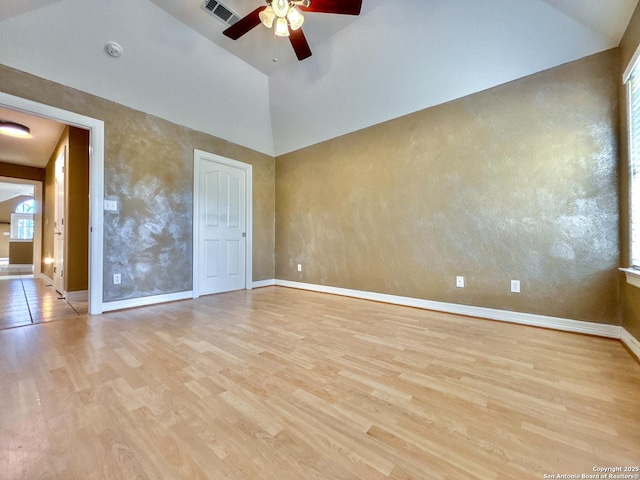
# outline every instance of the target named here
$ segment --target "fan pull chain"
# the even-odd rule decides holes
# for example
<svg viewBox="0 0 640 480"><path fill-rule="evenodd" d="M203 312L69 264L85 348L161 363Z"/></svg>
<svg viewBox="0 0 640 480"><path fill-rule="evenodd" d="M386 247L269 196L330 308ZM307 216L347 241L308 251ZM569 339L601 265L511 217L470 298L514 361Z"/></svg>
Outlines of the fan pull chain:
<svg viewBox="0 0 640 480"><path fill-rule="evenodd" d="M275 28L274 30L274 41L273 43L274 55L272 60L274 63L278 61L276 49L276 41L277 37L275 34Z"/></svg>

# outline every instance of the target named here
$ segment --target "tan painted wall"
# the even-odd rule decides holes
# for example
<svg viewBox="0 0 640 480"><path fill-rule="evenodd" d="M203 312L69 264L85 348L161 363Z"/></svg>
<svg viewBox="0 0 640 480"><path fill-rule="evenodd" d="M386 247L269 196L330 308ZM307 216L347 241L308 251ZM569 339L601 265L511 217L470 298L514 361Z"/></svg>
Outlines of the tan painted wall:
<svg viewBox="0 0 640 480"><path fill-rule="evenodd" d="M53 269L54 267L52 263L46 264L46 258L53 259L54 255L54 248L55 206L54 202L55 194L55 159L59 154L60 149L66 144L67 140L66 129L65 129L45 169L45 177L43 183L43 204L42 227L42 255L41 272L51 280L53 279Z"/></svg>
<svg viewBox="0 0 640 480"><path fill-rule="evenodd" d="M15 210L19 204L25 201L33 198L32 196L22 195L5 201L0 203L0 222L10 222L12 213L15 213Z"/></svg>
<svg viewBox="0 0 640 480"><path fill-rule="evenodd" d="M10 224L0 223L0 258L9 258L9 250L10 228Z"/></svg>
<svg viewBox="0 0 640 480"><path fill-rule="evenodd" d="M620 265L627 268L630 264L630 222L628 213L629 205L629 167L626 92L625 86L621 82L623 73L640 43L640 4L635 11L620 44L621 59L618 71L618 78L620 86L620 148L620 228L621 248ZM619 278L622 294L623 320L623 326L640 341L640 289L626 283L624 274L620 273Z"/></svg>
<svg viewBox="0 0 640 480"><path fill-rule="evenodd" d="M192 227L193 149L200 149L253 165L253 209L254 215L253 280L274 279L274 158L209 135L186 128L130 108L0 65L0 91L100 119L105 122L105 196L119 199L119 212L105 214L104 256L104 301L111 301L190 290L192 286ZM122 273L122 285L112 285L113 273ZM224 112L211 112L211 115L224 115Z"/></svg>
<svg viewBox="0 0 640 480"><path fill-rule="evenodd" d="M276 278L434 300L619 325L617 269L619 259L617 177L618 98L617 94L619 53L616 49L501 86L276 158ZM509 290L511 278L522 280L522 294L512 294ZM455 275L465 275L467 288L455 288ZM296 263L303 263L303 272L296 272Z"/></svg>
<svg viewBox="0 0 640 480"><path fill-rule="evenodd" d="M45 168L44 195L42 270L49 278L53 279L53 264L46 264L45 259L54 257L55 195L55 162L61 151L65 150L65 193L66 197L65 212L65 249L64 288L65 292L83 291L88 289L88 268L89 178L89 132L79 128L68 126L64 130Z"/></svg>
<svg viewBox="0 0 640 480"><path fill-rule="evenodd" d="M89 225L89 131L73 127L68 127L68 149L65 190L66 200L66 209L65 218L66 222L65 261L66 265L65 278L65 290L68 292L83 291L88 289Z"/></svg>
<svg viewBox="0 0 640 480"><path fill-rule="evenodd" d="M33 242L10 242L9 253L9 263L13 265L28 265L33 264Z"/></svg>
<svg viewBox="0 0 640 480"><path fill-rule="evenodd" d="M0 161L0 177L6 177L39 181L44 181L44 169L33 167L8 163Z"/></svg>

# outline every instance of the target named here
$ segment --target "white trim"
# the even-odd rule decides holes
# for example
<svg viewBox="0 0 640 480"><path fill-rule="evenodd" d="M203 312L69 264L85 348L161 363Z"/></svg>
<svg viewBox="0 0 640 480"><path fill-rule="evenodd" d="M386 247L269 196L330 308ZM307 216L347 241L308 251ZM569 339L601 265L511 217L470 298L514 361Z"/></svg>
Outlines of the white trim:
<svg viewBox="0 0 640 480"><path fill-rule="evenodd" d="M52 279L47 276L46 274L42 273L40 274L40 278L44 280L48 285L48 286L52 286L53 284L53 283Z"/></svg>
<svg viewBox="0 0 640 480"><path fill-rule="evenodd" d="M67 301L76 301L81 302L88 301L88 290L81 290L83 291L79 291L67 292L67 293L66 297Z"/></svg>
<svg viewBox="0 0 640 480"><path fill-rule="evenodd" d="M640 360L640 341L633 336L625 327L621 327L621 340L634 354Z"/></svg>
<svg viewBox="0 0 640 480"><path fill-rule="evenodd" d="M193 291L184 291L186 292L181 292L151 296L142 297L124 300L108 302L104 302L102 305L103 312L118 310L137 307L152 305L180 300L191 299L193 295Z"/></svg>
<svg viewBox="0 0 640 480"><path fill-rule="evenodd" d="M102 312L103 282L103 213L102 209L104 193L104 121L68 111L59 108L0 92L0 106L51 119L70 125L90 130L90 177L89 192L90 196L89 233L89 314L98 314Z"/></svg>
<svg viewBox="0 0 640 480"><path fill-rule="evenodd" d="M637 63L640 59L640 44L634 53L634 54L629 62L626 67L623 74L622 79L623 84L628 82L630 76L633 70Z"/></svg>
<svg viewBox="0 0 640 480"><path fill-rule="evenodd" d="M270 279L266 280L256 281L252 283L252 287L255 288L259 288L276 285L276 280L274 279Z"/></svg>
<svg viewBox="0 0 640 480"><path fill-rule="evenodd" d="M33 265L31 264L8 264L8 268L33 268Z"/></svg>
<svg viewBox="0 0 640 480"><path fill-rule="evenodd" d="M636 287L640 288L640 271L634 269L628 268L619 268L619 270L625 273L627 283Z"/></svg>
<svg viewBox="0 0 640 480"><path fill-rule="evenodd" d="M192 247L193 269L192 273L193 281L193 298L197 298L200 296L199 287L199 280L198 269L200 265L199 258L198 240L199 196L199 168L201 160L206 160L244 170L246 175L245 201L246 203L246 220L245 230L246 234L245 253L245 289L250 290L253 288L252 276L252 228L253 220L252 197L252 165L200 150L194 148L194 173L193 196L193 213L192 232L193 240Z"/></svg>
<svg viewBox="0 0 640 480"><path fill-rule="evenodd" d="M364 299L418 308L481 318L525 325L611 338L620 339L621 335L619 326L567 319L481 307L462 305L392 295L327 286L310 284L284 280L276 280L276 285L281 286Z"/></svg>
<svg viewBox="0 0 640 480"><path fill-rule="evenodd" d="M29 239L11 238L10 237L10 242L13 243L35 243L34 239L33 238ZM10 214L13 215L26 215L24 214ZM35 227L35 221L34 223L34 229Z"/></svg>

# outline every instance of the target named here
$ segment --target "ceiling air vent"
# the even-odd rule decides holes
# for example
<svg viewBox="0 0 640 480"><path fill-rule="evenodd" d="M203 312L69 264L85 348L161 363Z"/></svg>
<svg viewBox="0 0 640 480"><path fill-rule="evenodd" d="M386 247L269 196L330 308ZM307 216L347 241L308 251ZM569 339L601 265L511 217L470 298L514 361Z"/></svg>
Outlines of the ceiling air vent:
<svg viewBox="0 0 640 480"><path fill-rule="evenodd" d="M203 3L201 8L225 24L229 26L233 25L240 19L239 15L234 12L228 7L220 2L216 0L207 0Z"/></svg>

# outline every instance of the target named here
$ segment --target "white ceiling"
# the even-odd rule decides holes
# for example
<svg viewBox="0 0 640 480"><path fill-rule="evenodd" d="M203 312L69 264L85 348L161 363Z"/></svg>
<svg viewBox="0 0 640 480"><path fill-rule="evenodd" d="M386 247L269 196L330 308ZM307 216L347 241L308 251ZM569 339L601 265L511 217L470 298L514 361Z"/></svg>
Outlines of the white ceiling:
<svg viewBox="0 0 640 480"><path fill-rule="evenodd" d="M282 67L281 65L298 62L288 38L274 38L273 31L260 25L252 30L236 41L230 39L221 33L228 27L215 17L203 11L201 7L205 0L149 0L169 13L199 33L267 75ZM350 15L332 15L304 12L305 22L302 28L313 52L314 43L331 37L338 31L356 21L358 17ZM261 5L267 5L263 0L219 0L223 4L242 17L251 12ZM364 0L365 3L380 3L375 0ZM274 50L278 61L273 63Z"/></svg>
<svg viewBox="0 0 640 480"><path fill-rule="evenodd" d="M65 125L55 121L0 107L0 120L10 121L27 126L31 132L32 138L18 138L4 135L0 135L0 161L25 165L42 168L46 166L64 129Z"/></svg>
<svg viewBox="0 0 640 480"><path fill-rule="evenodd" d="M278 63L273 63L273 36L261 25L235 42L221 35L226 26L200 9L201 0L2 0L0 7L0 44L16 47L0 49L0 63L56 81L272 155L278 155L510 81L617 46L638 0L365 0L359 17L308 13L303 28L314 55L303 62L297 62L287 39L278 39ZM225 0L227 5L242 16L262 4L262 0ZM104 45L113 39L124 47L124 55L116 60L104 54Z"/></svg>
<svg viewBox="0 0 640 480"><path fill-rule="evenodd" d="M34 186L16 183L0 182L0 203L4 202L13 198L20 196L33 196L34 192Z"/></svg>

